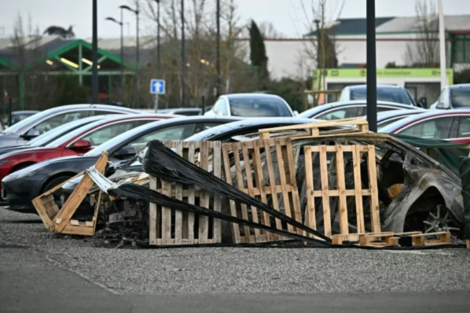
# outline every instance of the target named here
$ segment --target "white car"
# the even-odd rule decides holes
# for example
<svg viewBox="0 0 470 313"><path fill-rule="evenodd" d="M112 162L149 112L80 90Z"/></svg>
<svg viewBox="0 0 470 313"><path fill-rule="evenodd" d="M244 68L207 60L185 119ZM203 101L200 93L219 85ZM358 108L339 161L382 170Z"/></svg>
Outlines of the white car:
<svg viewBox="0 0 470 313"><path fill-rule="evenodd" d="M456 84L458 85L447 86L443 89L437 101L431 107L431 109L470 109L470 84Z"/></svg>
<svg viewBox="0 0 470 313"><path fill-rule="evenodd" d="M203 115L208 116L230 116L250 118L257 117L292 117L296 115L292 110L287 102L282 98L275 95L250 93L252 94L229 94L220 96L212 108Z"/></svg>
<svg viewBox="0 0 470 313"><path fill-rule="evenodd" d="M385 85L377 85L377 100L380 101L393 102L413 106L417 106L413 98L405 88L399 86ZM354 100L367 100L367 90L366 85L357 85L355 86L348 86L343 89L340 96L339 102L349 101Z"/></svg>

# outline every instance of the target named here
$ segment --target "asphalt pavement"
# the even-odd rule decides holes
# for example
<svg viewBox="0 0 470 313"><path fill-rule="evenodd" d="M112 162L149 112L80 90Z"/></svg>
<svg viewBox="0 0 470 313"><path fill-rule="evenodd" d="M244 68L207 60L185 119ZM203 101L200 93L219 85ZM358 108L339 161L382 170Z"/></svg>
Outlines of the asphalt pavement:
<svg viewBox="0 0 470 313"><path fill-rule="evenodd" d="M450 249L423 251L403 251L395 252L329 249L269 249L223 248L139 249L116 249L93 245L94 241L53 235L47 232L37 216L20 214L0 209L0 312L213 312L379 312L469 312L470 301L470 251L465 249Z"/></svg>

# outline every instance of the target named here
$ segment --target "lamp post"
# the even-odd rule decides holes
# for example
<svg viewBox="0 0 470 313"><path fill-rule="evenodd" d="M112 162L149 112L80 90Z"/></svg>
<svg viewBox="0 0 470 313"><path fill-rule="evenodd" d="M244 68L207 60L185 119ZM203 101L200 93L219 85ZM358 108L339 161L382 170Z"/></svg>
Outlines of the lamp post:
<svg viewBox="0 0 470 313"><path fill-rule="evenodd" d="M124 105L124 62L123 43L123 23L124 25L123 18L123 11L121 8L121 20L120 22L111 17L108 17L105 19L113 22L119 24L121 29L120 48L120 54L121 62L120 66L121 74L121 104Z"/></svg>
<svg viewBox="0 0 470 313"><path fill-rule="evenodd" d="M217 24L216 45L216 55L217 81L217 89L216 96L219 97L220 93L220 75L221 77L220 68L220 0L216 0L216 16Z"/></svg>
<svg viewBox="0 0 470 313"><path fill-rule="evenodd" d="M160 43L160 0L155 0L157 4L157 78L161 79L162 77L161 68L161 64ZM155 96L155 112L157 112L159 108L159 96L157 93Z"/></svg>
<svg viewBox="0 0 470 313"><path fill-rule="evenodd" d="M445 31L444 18L443 5L442 0L438 0L439 18L439 41L440 61L441 83L441 90L445 88L448 85L446 71L446 48Z"/></svg>
<svg viewBox="0 0 470 313"><path fill-rule="evenodd" d="M98 72L97 70L98 50L97 21L97 0L93 0L92 7L92 86L91 84L92 90L92 103L98 103Z"/></svg>
<svg viewBox="0 0 470 313"><path fill-rule="evenodd" d="M367 57L366 55L367 61L367 118L369 125L369 129L374 132L377 132L377 78L376 55L376 30L375 7L375 0L367 0L367 44Z"/></svg>
<svg viewBox="0 0 470 313"><path fill-rule="evenodd" d="M181 47L181 71L182 69L181 77L181 98L182 106L186 105L185 104L185 74L186 70L185 51L185 42L184 21L184 0L181 0L181 34L182 38Z"/></svg>
<svg viewBox="0 0 470 313"><path fill-rule="evenodd" d="M136 16L136 107L139 107L139 92L140 88L139 69L139 10L138 3L137 1L137 6L135 10L126 5L121 5L119 8L128 10L129 11L133 12Z"/></svg>

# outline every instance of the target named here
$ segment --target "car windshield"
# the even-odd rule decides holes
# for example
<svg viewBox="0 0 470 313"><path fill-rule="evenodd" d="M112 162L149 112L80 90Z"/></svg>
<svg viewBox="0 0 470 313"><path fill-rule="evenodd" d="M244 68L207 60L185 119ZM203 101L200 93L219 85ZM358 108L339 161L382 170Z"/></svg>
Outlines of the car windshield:
<svg viewBox="0 0 470 313"><path fill-rule="evenodd" d="M282 100L274 98L263 98L231 98L229 99L231 114L232 116L247 117L291 117L292 113L287 106Z"/></svg>
<svg viewBox="0 0 470 313"><path fill-rule="evenodd" d="M456 108L466 108L470 107L470 87L465 88L461 87L459 88L451 89L451 102L453 107Z"/></svg>
<svg viewBox="0 0 470 313"><path fill-rule="evenodd" d="M377 90L377 101L383 101L399 103L409 105L413 105L411 98L405 89L398 88L378 87ZM359 88L351 88L351 100L367 100L367 90L365 87Z"/></svg>
<svg viewBox="0 0 470 313"><path fill-rule="evenodd" d="M36 124L38 122L51 115L52 114L50 110L46 110L33 115L27 118L20 121L2 132L2 133L7 134L12 134L16 133L25 127L32 124Z"/></svg>

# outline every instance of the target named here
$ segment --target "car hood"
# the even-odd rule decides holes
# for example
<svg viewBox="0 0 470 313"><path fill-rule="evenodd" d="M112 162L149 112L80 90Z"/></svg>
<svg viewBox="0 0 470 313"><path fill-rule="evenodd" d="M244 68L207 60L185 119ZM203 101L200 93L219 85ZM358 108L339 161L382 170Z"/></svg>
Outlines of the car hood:
<svg viewBox="0 0 470 313"><path fill-rule="evenodd" d="M31 146L25 145L12 145L14 146L1 147L0 150L0 155L2 155L10 152L22 150L31 148Z"/></svg>
<svg viewBox="0 0 470 313"><path fill-rule="evenodd" d="M30 155L35 154L46 153L51 152L57 150L57 148L53 148L35 147L29 147L25 149L15 150L9 152L3 153L0 157L1 158L9 158L22 156L27 154Z"/></svg>

